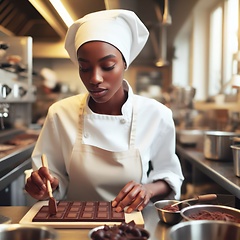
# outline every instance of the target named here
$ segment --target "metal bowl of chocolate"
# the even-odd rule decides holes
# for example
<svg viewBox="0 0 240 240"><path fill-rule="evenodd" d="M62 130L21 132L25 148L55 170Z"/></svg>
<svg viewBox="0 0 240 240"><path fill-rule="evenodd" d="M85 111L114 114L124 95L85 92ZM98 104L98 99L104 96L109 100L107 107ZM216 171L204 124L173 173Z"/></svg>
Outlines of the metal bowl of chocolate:
<svg viewBox="0 0 240 240"><path fill-rule="evenodd" d="M190 240L211 240L215 239L222 240L239 240L240 238L240 228L238 224L232 222L228 222L209 220L201 220L197 221L191 221L183 222L179 223L174 226L172 226L168 233L168 239L171 240L181 240L185 239Z"/></svg>
<svg viewBox="0 0 240 240"><path fill-rule="evenodd" d="M18 224L1 224L0 227L0 239L15 240L42 240L56 240L58 237L57 233L54 229L47 227L41 226L37 226Z"/></svg>
<svg viewBox="0 0 240 240"><path fill-rule="evenodd" d="M176 200L161 200L156 202L155 201L154 205L158 213L158 214L160 221L161 221L170 225L173 225L179 223L182 219L182 217L180 213L181 210L186 207L190 205L189 204L185 202L186 203L181 203L175 206L171 206L174 204L180 202Z"/></svg>
<svg viewBox="0 0 240 240"><path fill-rule="evenodd" d="M212 205L199 204L191 206L182 209L180 213L184 220L188 221L197 220L212 220L219 221L232 222L236 223L240 226L240 210L236 209L236 208L220 205Z"/></svg>
<svg viewBox="0 0 240 240"><path fill-rule="evenodd" d="M130 223L123 222L119 225L115 224L111 226L106 224L105 225L94 228L89 232L89 238L93 240L105 239L109 239L109 240L113 239L130 240L145 240L149 239L150 235L148 231L143 228L138 227L135 223L134 221L128 222Z"/></svg>

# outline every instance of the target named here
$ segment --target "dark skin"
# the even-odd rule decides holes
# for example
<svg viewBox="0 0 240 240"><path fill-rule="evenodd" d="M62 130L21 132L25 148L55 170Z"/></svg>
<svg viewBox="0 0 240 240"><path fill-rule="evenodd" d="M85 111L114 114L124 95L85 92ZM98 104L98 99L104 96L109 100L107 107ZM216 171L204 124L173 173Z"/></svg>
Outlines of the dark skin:
<svg viewBox="0 0 240 240"><path fill-rule="evenodd" d="M94 41L83 44L78 50L77 53L79 65L79 74L82 81L90 95L89 107L95 112L100 114L117 115L121 115L121 109L127 98L127 94L123 88L123 78L126 65L121 53L113 46L107 43L98 41ZM127 213L137 210L141 211L146 206L150 200L162 199L172 191L169 185L163 180L159 180L154 182L146 184L141 184L134 181L131 181L126 184L112 202L113 207L116 207L116 211L120 212L127 206ZM39 200L48 199L48 195L46 187L46 179L50 180L53 190L54 191L58 186L59 182L57 178L53 177L45 167L42 167L38 170L33 172L27 180L25 188L28 193L33 197Z"/></svg>

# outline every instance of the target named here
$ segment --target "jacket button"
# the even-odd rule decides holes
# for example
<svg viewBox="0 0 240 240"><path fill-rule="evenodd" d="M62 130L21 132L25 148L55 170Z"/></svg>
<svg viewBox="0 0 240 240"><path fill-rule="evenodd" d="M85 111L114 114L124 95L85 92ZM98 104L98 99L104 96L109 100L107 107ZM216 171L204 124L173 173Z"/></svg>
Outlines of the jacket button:
<svg viewBox="0 0 240 240"><path fill-rule="evenodd" d="M125 119L121 119L120 122L121 124L125 124L126 122L126 120Z"/></svg>
<svg viewBox="0 0 240 240"><path fill-rule="evenodd" d="M89 134L88 133L84 133L84 137L87 138L89 137Z"/></svg>

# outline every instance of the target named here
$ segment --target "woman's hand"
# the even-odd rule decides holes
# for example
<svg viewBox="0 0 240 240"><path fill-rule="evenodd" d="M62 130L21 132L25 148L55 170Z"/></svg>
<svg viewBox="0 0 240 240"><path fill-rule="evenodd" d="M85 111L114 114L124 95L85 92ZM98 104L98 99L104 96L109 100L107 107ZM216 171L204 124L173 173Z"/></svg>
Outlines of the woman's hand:
<svg viewBox="0 0 240 240"><path fill-rule="evenodd" d="M124 208L128 206L127 211L125 212L130 213L135 210L141 211L145 207L146 207L149 202L151 198L155 198L162 199L168 195L172 190L168 183L163 180L159 180L154 182L146 184L143 185L134 181L130 181L130 182L126 184L113 201L112 204L113 207L116 207L116 211L119 212L124 210Z"/></svg>
<svg viewBox="0 0 240 240"><path fill-rule="evenodd" d="M116 207L116 211L119 212L123 210L126 206L128 206L127 211L127 213L131 213L132 211L137 210L141 211L148 203L153 195L152 191L144 185L137 183L134 181L130 181L130 182L126 184L113 201L112 204L113 207Z"/></svg>
<svg viewBox="0 0 240 240"><path fill-rule="evenodd" d="M32 172L30 177L28 178L25 186L25 190L34 198L38 200L43 200L47 198L49 196L46 185L46 181L47 179L50 181L52 188L53 191L57 188L59 184L59 180L51 175L46 167L42 167L38 169L40 170L34 171Z"/></svg>

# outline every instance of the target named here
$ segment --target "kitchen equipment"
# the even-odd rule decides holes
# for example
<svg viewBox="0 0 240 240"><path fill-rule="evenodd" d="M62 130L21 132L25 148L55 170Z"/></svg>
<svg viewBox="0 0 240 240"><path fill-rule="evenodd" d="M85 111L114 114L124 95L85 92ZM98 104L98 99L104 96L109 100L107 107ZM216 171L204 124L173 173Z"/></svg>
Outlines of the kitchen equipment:
<svg viewBox="0 0 240 240"><path fill-rule="evenodd" d="M52 215L55 215L57 212L57 208L56 201L52 194L52 189L51 184L49 180L47 180L47 188L49 195L49 201L48 205L49 209L49 213ZM48 168L48 164L47 159L45 154L44 153L41 157L43 167L44 167Z"/></svg>
<svg viewBox="0 0 240 240"><path fill-rule="evenodd" d="M5 43L1 41L0 42L0 58L1 60L6 53L6 49L7 50L9 46Z"/></svg>
<svg viewBox="0 0 240 240"><path fill-rule="evenodd" d="M239 240L240 238L240 228L237 224L226 222L219 221L215 221L199 220L200 221L196 221L182 222L172 227L169 231L168 236L170 240L181 240L185 239L190 240L216 240L214 239L223 240L229 239L234 240Z"/></svg>
<svg viewBox="0 0 240 240"><path fill-rule="evenodd" d="M12 89L6 84L0 84L0 92L1 98L6 99L9 94L11 93Z"/></svg>
<svg viewBox="0 0 240 240"><path fill-rule="evenodd" d="M199 143L202 143L204 139L204 130L192 129L181 129L176 131L177 137L177 141L182 144L185 145L195 145Z"/></svg>
<svg viewBox="0 0 240 240"><path fill-rule="evenodd" d="M239 136L239 133L232 132L218 131L206 131L204 135L204 154L205 158L213 160L226 161L233 161L233 156L231 147L231 138L235 136Z"/></svg>
<svg viewBox="0 0 240 240"><path fill-rule="evenodd" d="M207 194L205 195L200 195L196 197L193 198L180 201L177 203L175 203L171 206L176 206L182 203L190 202L194 202L194 203L198 202L207 201L213 200L217 198L217 195L215 194Z"/></svg>
<svg viewBox="0 0 240 240"><path fill-rule="evenodd" d="M187 86L183 87L175 86L177 87L174 87L172 95L174 99L172 100L181 108L188 108L192 109L192 105L193 101L194 98L196 93L196 89L195 88L191 86Z"/></svg>
<svg viewBox="0 0 240 240"><path fill-rule="evenodd" d="M160 221L161 221L170 225L171 225L179 223L182 219L182 215L181 217L180 211L172 211L164 210L163 208L168 205L171 205L175 203L176 203L180 202L176 200L161 200L156 202L155 201L154 205L158 213L158 214ZM179 208L180 210L186 207L190 205L187 203L183 203L179 205Z"/></svg>
<svg viewBox="0 0 240 240"><path fill-rule="evenodd" d="M232 150L233 154L233 158L234 174L238 177L240 177L240 145L231 145Z"/></svg>
<svg viewBox="0 0 240 240"><path fill-rule="evenodd" d="M47 227L39 226L40 227L30 225L10 224L4 224L0 225L0 239L15 240L42 240L54 240L58 238L57 232L53 229Z"/></svg>
<svg viewBox="0 0 240 240"><path fill-rule="evenodd" d="M6 42L9 47L6 51L8 55L0 62L0 102L9 104L9 117L4 119L4 125L6 126L15 127L15 122L21 121L21 127L28 127L32 121L32 103L37 99L33 91L34 85L33 87L32 64L32 37L1 36L1 41Z"/></svg>
<svg viewBox="0 0 240 240"><path fill-rule="evenodd" d="M236 223L237 221L240 228L240 210L231 207L220 205L199 204L197 205L189 206L183 209L182 209L180 213L184 220L189 221L196 221L196 216L205 212L210 214L206 216L208 217L201 217L202 219L200 220L220 220L220 217L224 217L225 221L228 222L230 221L230 218L224 215L231 215L234 219L235 217ZM222 216L217 216L216 213L220 213L221 215ZM195 220L194 218L195 215ZM206 219L203 218L208 218Z"/></svg>

